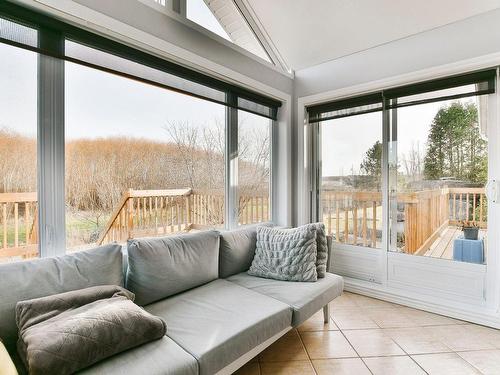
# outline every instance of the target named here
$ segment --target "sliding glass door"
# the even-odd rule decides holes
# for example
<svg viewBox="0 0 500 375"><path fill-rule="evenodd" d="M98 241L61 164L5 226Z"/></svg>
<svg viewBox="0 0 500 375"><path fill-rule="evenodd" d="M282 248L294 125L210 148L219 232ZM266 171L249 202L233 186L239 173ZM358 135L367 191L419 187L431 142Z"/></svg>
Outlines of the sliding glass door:
<svg viewBox="0 0 500 375"><path fill-rule="evenodd" d="M405 86L307 107L314 141L313 146L315 156L312 167L318 198L312 204L317 209L313 219L324 223L334 242L334 271L350 278L377 282L394 287L435 295L457 300L466 295L480 302L485 299L486 265L495 254L488 254L488 248L494 248L488 223L493 210L498 209L488 197L487 186L491 192L498 190L491 164L499 146L497 137L498 125L495 114L497 104L496 69L483 71Z"/></svg>
<svg viewBox="0 0 500 375"><path fill-rule="evenodd" d="M485 187L488 177L488 109L483 96L470 96L466 98L443 100L391 109L391 137L389 158L390 172L389 178L390 192L390 250L407 254L480 263L486 263L488 208ZM472 254L459 253L464 246L473 246ZM448 91L448 95L460 94L463 90L459 87ZM471 241L462 241L465 233L469 238L469 231L473 237ZM426 95L421 95L420 100L425 100Z"/></svg>

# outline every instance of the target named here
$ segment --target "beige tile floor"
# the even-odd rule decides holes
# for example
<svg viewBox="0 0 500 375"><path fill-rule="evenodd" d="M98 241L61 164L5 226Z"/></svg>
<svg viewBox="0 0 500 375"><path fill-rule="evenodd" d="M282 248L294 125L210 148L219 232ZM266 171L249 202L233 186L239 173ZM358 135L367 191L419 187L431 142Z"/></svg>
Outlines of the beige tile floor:
<svg viewBox="0 0 500 375"><path fill-rule="evenodd" d="M500 330L493 329L406 307L351 293L345 293L331 303L331 316L328 324L324 324L322 310L301 326L291 331L238 371L237 375L326 374L337 374L362 375L366 374L383 375L441 374L446 375L477 374L491 374L500 375Z"/></svg>

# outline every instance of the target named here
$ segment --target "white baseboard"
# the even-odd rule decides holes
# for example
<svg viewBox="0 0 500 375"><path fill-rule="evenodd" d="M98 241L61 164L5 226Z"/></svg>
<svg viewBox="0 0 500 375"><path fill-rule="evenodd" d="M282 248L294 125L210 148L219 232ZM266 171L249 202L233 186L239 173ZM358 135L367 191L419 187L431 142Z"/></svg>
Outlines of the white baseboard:
<svg viewBox="0 0 500 375"><path fill-rule="evenodd" d="M439 302L439 299L432 299L425 295L421 295L416 293L411 293L379 284L358 280L348 278L344 278L344 290L355 293L406 306L473 323L500 329L500 315L495 311L482 306L475 306L464 303L452 303L449 301L443 301Z"/></svg>

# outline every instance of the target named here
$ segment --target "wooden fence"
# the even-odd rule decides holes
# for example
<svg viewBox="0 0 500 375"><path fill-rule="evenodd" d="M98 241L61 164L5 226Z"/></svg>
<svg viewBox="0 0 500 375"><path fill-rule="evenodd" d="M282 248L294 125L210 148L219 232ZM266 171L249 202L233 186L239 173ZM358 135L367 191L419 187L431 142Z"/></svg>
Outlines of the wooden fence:
<svg viewBox="0 0 500 375"><path fill-rule="evenodd" d="M397 205L393 225L401 224L403 228L400 240L404 251L411 254L424 252L448 225L459 225L465 220L474 222L483 229L487 227L486 197L483 188L443 188L407 193L397 193ZM328 233L332 235L335 241L342 243L361 246L378 247L377 242L381 243L382 223L382 197L380 192L352 191L332 191L324 190L322 194L322 205L323 219Z"/></svg>

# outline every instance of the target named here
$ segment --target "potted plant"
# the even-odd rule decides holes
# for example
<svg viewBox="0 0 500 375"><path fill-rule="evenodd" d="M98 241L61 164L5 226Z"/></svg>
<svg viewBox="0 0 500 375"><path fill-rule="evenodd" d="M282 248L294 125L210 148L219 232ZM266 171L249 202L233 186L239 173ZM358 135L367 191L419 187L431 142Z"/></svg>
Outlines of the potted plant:
<svg viewBox="0 0 500 375"><path fill-rule="evenodd" d="M477 240L478 238L479 228L477 224L475 222L471 221L463 221L462 223L461 230L463 231L465 240L466 239L473 240Z"/></svg>

